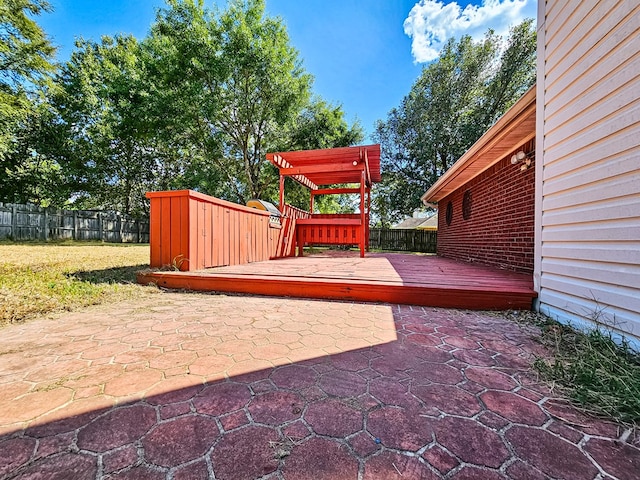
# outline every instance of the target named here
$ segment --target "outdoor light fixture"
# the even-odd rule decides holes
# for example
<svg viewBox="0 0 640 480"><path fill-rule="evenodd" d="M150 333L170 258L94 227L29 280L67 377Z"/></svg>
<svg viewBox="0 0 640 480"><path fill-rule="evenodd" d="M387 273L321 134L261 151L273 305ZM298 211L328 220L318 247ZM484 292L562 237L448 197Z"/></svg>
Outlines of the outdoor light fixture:
<svg viewBox="0 0 640 480"><path fill-rule="evenodd" d="M531 156L533 155L534 151L527 153L523 151L519 151L511 157L511 165L515 165L521 162L523 163L520 168L521 172L527 170L531 165Z"/></svg>

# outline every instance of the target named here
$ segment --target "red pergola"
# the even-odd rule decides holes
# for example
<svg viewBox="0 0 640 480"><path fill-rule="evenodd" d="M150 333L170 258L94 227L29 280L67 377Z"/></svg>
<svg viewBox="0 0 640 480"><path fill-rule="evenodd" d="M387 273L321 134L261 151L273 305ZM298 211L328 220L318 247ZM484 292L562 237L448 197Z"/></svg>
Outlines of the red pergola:
<svg viewBox="0 0 640 480"><path fill-rule="evenodd" d="M362 257L368 244L369 232L369 209L371 201L370 191L373 183L380 181L380 144L315 150L267 153L266 158L280 170L280 210L285 211L284 193L285 177L290 177L311 190L310 217L298 219L296 223L296 239L301 256L304 244L359 244ZM360 194L359 214L339 214L331 215L313 214L314 196L330 194ZM337 188L332 186L338 184L353 184L358 186Z"/></svg>

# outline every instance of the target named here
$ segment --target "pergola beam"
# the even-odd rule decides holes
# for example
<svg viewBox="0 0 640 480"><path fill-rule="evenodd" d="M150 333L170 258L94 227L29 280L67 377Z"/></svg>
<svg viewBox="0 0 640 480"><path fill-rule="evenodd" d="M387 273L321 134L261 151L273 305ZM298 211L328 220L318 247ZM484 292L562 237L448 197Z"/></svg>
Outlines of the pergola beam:
<svg viewBox="0 0 640 480"><path fill-rule="evenodd" d="M315 164L316 165L286 168L280 168L280 173L287 176L311 174L315 173L338 172L355 172L364 170L364 166L360 164L356 165L356 166L348 164Z"/></svg>
<svg viewBox="0 0 640 480"><path fill-rule="evenodd" d="M360 193L360 188L359 187L355 188L329 188L319 189L311 191L311 195L322 195L345 194L356 194Z"/></svg>

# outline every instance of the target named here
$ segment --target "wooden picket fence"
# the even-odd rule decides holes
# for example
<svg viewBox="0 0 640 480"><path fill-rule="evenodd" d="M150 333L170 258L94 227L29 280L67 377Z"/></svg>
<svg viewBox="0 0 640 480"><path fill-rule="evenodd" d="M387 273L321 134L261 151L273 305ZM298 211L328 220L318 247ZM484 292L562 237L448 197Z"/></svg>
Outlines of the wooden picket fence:
<svg viewBox="0 0 640 480"><path fill-rule="evenodd" d="M392 229L376 229L372 228L370 231L369 244L370 248L377 249L395 251L404 251L428 253L436 253L437 232L424 230Z"/></svg>
<svg viewBox="0 0 640 480"><path fill-rule="evenodd" d="M0 239L7 238L15 240L96 240L113 243L149 243L149 219L137 219L115 212L84 210L67 210L52 208L44 208L34 205L0 203Z"/></svg>

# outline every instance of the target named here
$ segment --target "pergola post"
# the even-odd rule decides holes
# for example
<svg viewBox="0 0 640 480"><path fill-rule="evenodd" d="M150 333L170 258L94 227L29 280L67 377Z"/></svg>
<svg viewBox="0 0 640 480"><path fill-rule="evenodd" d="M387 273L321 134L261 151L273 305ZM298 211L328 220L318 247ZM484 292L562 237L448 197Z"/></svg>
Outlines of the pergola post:
<svg viewBox="0 0 640 480"><path fill-rule="evenodd" d="M360 256L362 259L365 255L365 240L367 236L368 225L365 225L366 216L365 211L365 196L366 174L364 169L361 174L360 187L360 208L361 226L362 228L360 238Z"/></svg>
<svg viewBox="0 0 640 480"><path fill-rule="evenodd" d="M282 214L284 212L285 202L284 195L285 181L285 177L282 175L280 175L279 186L279 209Z"/></svg>
<svg viewBox="0 0 640 480"><path fill-rule="evenodd" d="M366 221L366 230L365 228L366 236L365 244L366 246L366 251L369 252L370 248L369 244L370 244L369 238L370 232L369 226L371 206L371 188L370 184L367 188L367 213L365 221Z"/></svg>

